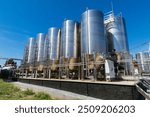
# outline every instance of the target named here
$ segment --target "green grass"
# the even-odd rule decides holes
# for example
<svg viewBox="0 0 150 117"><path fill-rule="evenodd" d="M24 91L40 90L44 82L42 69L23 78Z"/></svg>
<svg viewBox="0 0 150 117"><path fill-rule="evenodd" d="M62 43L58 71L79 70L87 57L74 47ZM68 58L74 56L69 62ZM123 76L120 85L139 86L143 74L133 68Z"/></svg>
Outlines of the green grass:
<svg viewBox="0 0 150 117"><path fill-rule="evenodd" d="M0 100L50 100L52 99L51 96L43 92L38 92L36 93L31 90L32 89L27 89L23 91L19 88L10 83L5 82L2 80L0 80Z"/></svg>

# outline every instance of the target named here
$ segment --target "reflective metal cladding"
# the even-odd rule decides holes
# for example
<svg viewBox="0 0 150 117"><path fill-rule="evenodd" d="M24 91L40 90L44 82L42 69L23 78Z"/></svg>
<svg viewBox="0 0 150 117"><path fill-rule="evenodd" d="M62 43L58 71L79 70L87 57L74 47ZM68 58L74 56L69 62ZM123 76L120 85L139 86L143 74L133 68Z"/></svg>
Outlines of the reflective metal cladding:
<svg viewBox="0 0 150 117"><path fill-rule="evenodd" d="M97 53L106 53L106 41L104 35L104 22L103 13L101 11L95 10L88 10L84 12L81 17L81 49L82 53L90 54Z"/></svg>
<svg viewBox="0 0 150 117"><path fill-rule="evenodd" d="M63 57L65 58L69 58L71 57L78 58L80 53L80 31L79 33L80 24L78 22L71 20L65 20L63 24L62 35L62 41Z"/></svg>
<svg viewBox="0 0 150 117"><path fill-rule="evenodd" d="M50 45L50 60L58 60L60 56L60 45L61 41L60 43L61 39L61 30L58 28L49 28L48 35L48 37Z"/></svg>
<svg viewBox="0 0 150 117"><path fill-rule="evenodd" d="M37 35L36 46L35 44L36 50L36 61L38 62L42 62L43 60L44 47L45 35L42 33L38 33Z"/></svg>
<svg viewBox="0 0 150 117"><path fill-rule="evenodd" d="M24 64L27 63L32 63L34 61L35 49L35 39L34 38L30 38L29 37L28 42L25 48L24 52L24 56L23 60Z"/></svg>
<svg viewBox="0 0 150 117"><path fill-rule="evenodd" d="M50 48L49 45L48 35L45 36L44 46L44 50L43 61L45 61L49 59Z"/></svg>
<svg viewBox="0 0 150 117"><path fill-rule="evenodd" d="M34 48L35 44L35 39L33 38L29 38L28 47L28 59L27 63L32 63L34 60L35 50L35 46Z"/></svg>
<svg viewBox="0 0 150 117"><path fill-rule="evenodd" d="M128 52L129 50L128 44L127 35L125 24L125 21L123 17L122 16L114 17L112 15L113 21L109 22L106 24L105 25L107 33L108 43L109 47L108 45L108 51L111 51L112 49L116 49L116 52Z"/></svg>

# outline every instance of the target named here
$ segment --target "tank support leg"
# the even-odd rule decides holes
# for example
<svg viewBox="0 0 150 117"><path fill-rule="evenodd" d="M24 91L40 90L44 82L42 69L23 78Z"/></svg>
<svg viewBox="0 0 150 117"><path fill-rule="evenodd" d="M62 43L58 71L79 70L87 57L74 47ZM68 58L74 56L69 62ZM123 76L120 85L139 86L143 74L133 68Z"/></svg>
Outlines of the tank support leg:
<svg viewBox="0 0 150 117"><path fill-rule="evenodd" d="M36 69L35 72L35 78L37 78L38 71Z"/></svg>
<svg viewBox="0 0 150 117"><path fill-rule="evenodd" d="M22 77L23 79L24 71L24 70L22 70Z"/></svg>
<svg viewBox="0 0 150 117"><path fill-rule="evenodd" d="M47 77L46 76L46 69L43 69L43 78Z"/></svg>
<svg viewBox="0 0 150 117"><path fill-rule="evenodd" d="M78 80L82 79L80 78L81 74L80 76L80 71L81 69L79 65L78 68Z"/></svg>
<svg viewBox="0 0 150 117"><path fill-rule="evenodd" d="M94 81L97 81L97 76L96 63L96 54L94 52Z"/></svg>
<svg viewBox="0 0 150 117"><path fill-rule="evenodd" d="M25 75L26 79L28 75L28 71L26 70Z"/></svg>
<svg viewBox="0 0 150 117"><path fill-rule="evenodd" d="M51 70L49 68L49 76L48 74L50 80L51 78Z"/></svg>

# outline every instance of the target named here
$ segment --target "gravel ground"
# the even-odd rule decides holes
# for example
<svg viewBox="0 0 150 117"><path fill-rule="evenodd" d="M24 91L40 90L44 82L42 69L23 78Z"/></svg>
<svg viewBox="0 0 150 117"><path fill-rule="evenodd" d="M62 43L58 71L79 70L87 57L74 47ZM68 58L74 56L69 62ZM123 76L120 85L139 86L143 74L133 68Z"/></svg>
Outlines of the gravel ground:
<svg viewBox="0 0 150 117"><path fill-rule="evenodd" d="M52 88L51 88L40 86L29 84L18 82L13 82L13 84L19 87L23 90L27 89L27 88L31 89L36 92L42 92L40 91L47 93L53 97L55 99L70 100L75 99L79 100L77 99L82 100L99 100L96 98L90 97L74 93L66 91L56 89Z"/></svg>

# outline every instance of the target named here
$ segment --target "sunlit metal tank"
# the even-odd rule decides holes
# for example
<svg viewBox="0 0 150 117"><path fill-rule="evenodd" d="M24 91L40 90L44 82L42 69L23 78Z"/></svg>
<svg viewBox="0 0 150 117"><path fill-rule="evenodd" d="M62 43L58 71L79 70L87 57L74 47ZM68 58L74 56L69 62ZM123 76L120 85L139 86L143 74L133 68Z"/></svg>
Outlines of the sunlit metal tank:
<svg viewBox="0 0 150 117"><path fill-rule="evenodd" d="M28 62L28 64L33 62L34 61L35 47L34 49L35 45L35 39L31 37L32 38L29 38L24 50L23 64L27 64Z"/></svg>
<svg viewBox="0 0 150 117"><path fill-rule="evenodd" d="M106 53L106 39L104 33L104 16L102 12L97 10L88 10L84 12L81 17L81 50L82 56L83 54L85 58L85 62L89 63L88 64L87 66L89 70L92 69L94 69L94 61L100 62L101 60L101 55L103 59L103 57ZM101 67L97 67L98 70ZM98 66L100 66L99 64Z"/></svg>
<svg viewBox="0 0 150 117"><path fill-rule="evenodd" d="M44 47L45 35L43 33L39 33L37 34L36 43L36 48L35 46L36 50L36 62L42 62L43 60Z"/></svg>
<svg viewBox="0 0 150 117"><path fill-rule="evenodd" d="M28 59L27 63L33 63L34 62L35 52L35 47L34 49L35 45L35 39L33 38L29 38L28 44L27 49L28 47Z"/></svg>
<svg viewBox="0 0 150 117"><path fill-rule="evenodd" d="M65 22L64 20L63 28L63 32L62 36L63 40L62 39L63 43L63 57L66 58L75 57L75 58L79 57L80 46L79 44L80 38L79 27L79 23L75 21L71 20L66 20Z"/></svg>
<svg viewBox="0 0 150 117"><path fill-rule="evenodd" d="M103 13L101 11L95 10L88 10L84 12L81 17L81 53L88 54L98 53L105 54L106 52L106 40L104 36L104 24Z"/></svg>
<svg viewBox="0 0 150 117"><path fill-rule="evenodd" d="M80 62L79 61L80 53L80 24L78 22L71 20L65 20L63 25L62 38L63 55L64 59L64 63L67 62L69 62L69 64L76 63ZM76 67L72 65L71 66L70 64L69 69L73 70Z"/></svg>
<svg viewBox="0 0 150 117"><path fill-rule="evenodd" d="M38 33L36 39L35 52L36 50L35 59L36 64L37 62L38 68L37 70L40 71L42 71L44 66L43 63L44 49L45 35L42 33Z"/></svg>
<svg viewBox="0 0 150 117"><path fill-rule="evenodd" d="M61 34L61 30L58 28L49 28L48 37L48 38L50 41L50 46L51 44L50 49L50 59L53 60L58 60L60 56L60 48Z"/></svg>
<svg viewBox="0 0 150 117"><path fill-rule="evenodd" d="M117 52L129 52L129 50L127 36L125 21L123 17L121 15L116 17L114 15L110 14L109 18L105 21L105 27L106 27L108 42L108 51L111 52L114 48L116 51ZM107 23L106 21L108 21Z"/></svg>
<svg viewBox="0 0 150 117"><path fill-rule="evenodd" d="M28 58L28 43L27 43L24 49L23 59L22 64L23 65L27 64Z"/></svg>
<svg viewBox="0 0 150 117"><path fill-rule="evenodd" d="M48 35L48 37L50 45L50 58L52 66L51 64L51 70L55 71L58 67L56 66L59 64L60 52L61 37L61 30L59 28L55 28L53 27L54 28L49 28Z"/></svg>
<svg viewBox="0 0 150 117"><path fill-rule="evenodd" d="M44 46L44 50L43 61L47 61L49 59L49 55L50 51L49 42L48 35L45 36Z"/></svg>

